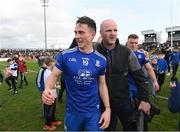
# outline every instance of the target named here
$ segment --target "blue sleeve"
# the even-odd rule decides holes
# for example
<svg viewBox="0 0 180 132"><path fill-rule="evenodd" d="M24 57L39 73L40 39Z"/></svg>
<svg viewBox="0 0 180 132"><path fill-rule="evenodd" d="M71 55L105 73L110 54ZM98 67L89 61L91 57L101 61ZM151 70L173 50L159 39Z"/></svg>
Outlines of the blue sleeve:
<svg viewBox="0 0 180 132"><path fill-rule="evenodd" d="M131 71L135 71L141 69L141 67L137 58L133 51L131 51L128 59L130 60L126 60L129 62L129 67Z"/></svg>
<svg viewBox="0 0 180 132"><path fill-rule="evenodd" d="M63 58L63 54L61 52L56 58L56 62L55 66L60 70L63 71L64 69L64 65L63 61L64 63Z"/></svg>
<svg viewBox="0 0 180 132"><path fill-rule="evenodd" d="M99 75L105 75L107 62L108 61L104 60L102 61L102 65L100 69Z"/></svg>
<svg viewBox="0 0 180 132"><path fill-rule="evenodd" d="M144 64L149 63L149 58L147 58L144 54Z"/></svg>

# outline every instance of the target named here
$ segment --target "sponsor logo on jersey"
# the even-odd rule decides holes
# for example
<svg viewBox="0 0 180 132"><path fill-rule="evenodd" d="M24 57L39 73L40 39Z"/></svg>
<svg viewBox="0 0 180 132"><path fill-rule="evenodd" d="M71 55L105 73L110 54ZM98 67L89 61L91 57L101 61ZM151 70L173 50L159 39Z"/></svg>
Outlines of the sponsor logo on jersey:
<svg viewBox="0 0 180 132"><path fill-rule="evenodd" d="M69 61L74 62L78 61L75 59L77 58L69 58Z"/></svg>
<svg viewBox="0 0 180 132"><path fill-rule="evenodd" d="M80 69L78 74L79 74L80 77L86 77L91 76L91 72L89 70L85 69Z"/></svg>

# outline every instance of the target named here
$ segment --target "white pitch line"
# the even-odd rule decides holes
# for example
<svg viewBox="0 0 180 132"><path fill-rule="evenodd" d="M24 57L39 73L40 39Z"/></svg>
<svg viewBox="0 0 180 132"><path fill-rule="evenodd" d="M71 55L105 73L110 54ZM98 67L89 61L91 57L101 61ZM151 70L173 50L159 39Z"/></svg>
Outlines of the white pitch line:
<svg viewBox="0 0 180 132"><path fill-rule="evenodd" d="M156 97L159 97L157 98L168 100L168 97L160 96L156 95Z"/></svg>

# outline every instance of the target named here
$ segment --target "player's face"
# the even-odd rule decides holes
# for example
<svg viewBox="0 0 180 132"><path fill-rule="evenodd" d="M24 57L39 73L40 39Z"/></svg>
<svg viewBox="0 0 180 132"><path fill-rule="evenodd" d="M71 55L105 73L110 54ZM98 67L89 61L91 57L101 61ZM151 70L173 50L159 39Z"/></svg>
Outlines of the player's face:
<svg viewBox="0 0 180 132"><path fill-rule="evenodd" d="M74 32L75 32L75 34L76 42L78 43L78 47L80 48L84 48L88 46L88 45L92 45L92 42L95 36L95 31L86 24L79 23L77 24L76 24Z"/></svg>
<svg viewBox="0 0 180 132"><path fill-rule="evenodd" d="M138 49L138 39L130 38L128 40L128 47L134 51Z"/></svg>

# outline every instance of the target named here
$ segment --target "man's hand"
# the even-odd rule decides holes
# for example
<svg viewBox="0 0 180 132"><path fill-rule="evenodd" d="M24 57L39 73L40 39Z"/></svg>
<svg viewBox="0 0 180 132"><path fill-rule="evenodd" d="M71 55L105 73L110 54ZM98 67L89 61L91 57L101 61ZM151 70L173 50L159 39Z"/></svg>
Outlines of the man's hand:
<svg viewBox="0 0 180 132"><path fill-rule="evenodd" d="M55 99L54 98L50 89L45 89L43 93L42 94L42 99L43 103L47 104L48 105L52 105L53 104Z"/></svg>
<svg viewBox="0 0 180 132"><path fill-rule="evenodd" d="M153 83L154 89L156 92L159 91L159 85L157 81L154 81Z"/></svg>
<svg viewBox="0 0 180 132"><path fill-rule="evenodd" d="M144 113L149 115L150 113L150 106L149 102L141 101L138 109L143 111Z"/></svg>
<svg viewBox="0 0 180 132"><path fill-rule="evenodd" d="M109 126L111 114L111 109L108 107L106 107L106 109L102 114L100 119L99 124L102 124L101 127L103 129L107 128Z"/></svg>

